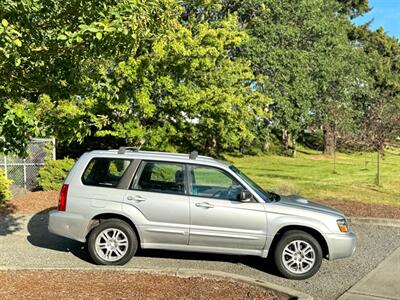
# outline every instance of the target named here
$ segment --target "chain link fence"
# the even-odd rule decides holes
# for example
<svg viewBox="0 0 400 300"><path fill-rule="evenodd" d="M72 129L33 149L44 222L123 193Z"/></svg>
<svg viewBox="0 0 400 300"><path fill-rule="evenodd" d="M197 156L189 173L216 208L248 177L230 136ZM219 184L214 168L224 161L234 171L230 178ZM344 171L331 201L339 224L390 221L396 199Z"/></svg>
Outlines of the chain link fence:
<svg viewBox="0 0 400 300"><path fill-rule="evenodd" d="M12 180L15 187L21 188L27 190L34 190L37 186L37 178L39 169L44 165L46 158L50 158L55 159L55 138L33 138L28 147L28 157L24 158L20 158L12 155L6 155L0 154L0 166L4 171L6 177Z"/></svg>

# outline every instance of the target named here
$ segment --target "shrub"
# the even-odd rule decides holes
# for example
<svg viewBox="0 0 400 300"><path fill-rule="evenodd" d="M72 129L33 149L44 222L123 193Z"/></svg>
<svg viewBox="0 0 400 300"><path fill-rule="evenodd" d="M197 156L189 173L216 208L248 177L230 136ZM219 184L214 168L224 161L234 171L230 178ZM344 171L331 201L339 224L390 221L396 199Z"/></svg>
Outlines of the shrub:
<svg viewBox="0 0 400 300"><path fill-rule="evenodd" d="M44 190L59 190L62 184L75 162L75 160L69 158L65 158L61 160L47 160L44 167L39 170L38 182L40 187Z"/></svg>
<svg viewBox="0 0 400 300"><path fill-rule="evenodd" d="M0 206L7 200L9 200L12 196L11 189L10 191L10 186L12 183L12 181L6 178L5 174L4 174L3 170L0 169Z"/></svg>

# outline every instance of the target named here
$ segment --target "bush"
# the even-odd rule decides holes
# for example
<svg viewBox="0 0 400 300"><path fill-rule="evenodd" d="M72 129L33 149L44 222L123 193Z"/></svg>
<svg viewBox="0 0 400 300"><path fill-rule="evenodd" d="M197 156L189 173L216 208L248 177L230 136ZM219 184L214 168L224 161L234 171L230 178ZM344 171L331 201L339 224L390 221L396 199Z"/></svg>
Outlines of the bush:
<svg viewBox="0 0 400 300"><path fill-rule="evenodd" d="M75 160L69 158L65 158L61 160L47 160L44 167L39 170L38 182L40 187L45 191L50 190L59 190L62 184L75 162Z"/></svg>
<svg viewBox="0 0 400 300"><path fill-rule="evenodd" d="M4 174L3 170L0 170L0 206L7 200L9 200L12 196L11 189L10 191L10 186L12 183L12 181L6 178L5 174Z"/></svg>

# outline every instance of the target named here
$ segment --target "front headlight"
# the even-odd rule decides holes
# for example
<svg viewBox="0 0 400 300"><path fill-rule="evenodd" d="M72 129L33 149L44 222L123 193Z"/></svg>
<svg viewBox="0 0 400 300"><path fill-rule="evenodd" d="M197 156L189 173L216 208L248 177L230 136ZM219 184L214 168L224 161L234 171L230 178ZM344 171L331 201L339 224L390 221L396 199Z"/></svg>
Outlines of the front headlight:
<svg viewBox="0 0 400 300"><path fill-rule="evenodd" d="M349 231L349 227L347 223L346 219L339 219L338 221L337 219L337 224L339 228L340 231L343 232L347 232Z"/></svg>

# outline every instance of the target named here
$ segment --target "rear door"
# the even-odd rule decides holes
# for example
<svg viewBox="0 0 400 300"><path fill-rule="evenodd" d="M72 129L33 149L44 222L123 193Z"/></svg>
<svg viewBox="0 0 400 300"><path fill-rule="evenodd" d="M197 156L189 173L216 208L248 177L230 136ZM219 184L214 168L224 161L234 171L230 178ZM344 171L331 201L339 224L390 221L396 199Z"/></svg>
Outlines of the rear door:
<svg viewBox="0 0 400 300"><path fill-rule="evenodd" d="M142 234L143 242L148 247L157 247L156 244L187 245L189 236L189 198L187 194L187 185L185 173L185 165L180 163L171 162L149 161L142 161L140 165L131 187L125 198L125 205L131 206L139 210L143 215L145 219L141 224L137 224Z"/></svg>
<svg viewBox="0 0 400 300"><path fill-rule="evenodd" d="M197 165L191 165L189 168L189 181L191 220L189 245L194 246L219 247L235 249L242 249L261 250L265 246L267 221L265 209L261 203L255 201L251 203L244 203L239 200L240 193L244 188L232 175L223 170L213 167Z"/></svg>

